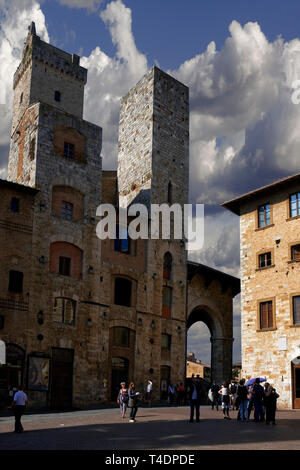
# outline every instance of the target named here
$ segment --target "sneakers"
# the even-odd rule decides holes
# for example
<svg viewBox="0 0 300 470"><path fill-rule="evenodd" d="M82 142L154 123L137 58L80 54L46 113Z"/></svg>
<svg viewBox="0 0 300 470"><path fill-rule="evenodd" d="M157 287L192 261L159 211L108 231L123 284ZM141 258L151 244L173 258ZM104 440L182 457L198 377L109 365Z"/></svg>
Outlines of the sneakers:
<svg viewBox="0 0 300 470"><path fill-rule="evenodd" d="M130 423L134 423L136 421L134 419L130 419L129 421Z"/></svg>

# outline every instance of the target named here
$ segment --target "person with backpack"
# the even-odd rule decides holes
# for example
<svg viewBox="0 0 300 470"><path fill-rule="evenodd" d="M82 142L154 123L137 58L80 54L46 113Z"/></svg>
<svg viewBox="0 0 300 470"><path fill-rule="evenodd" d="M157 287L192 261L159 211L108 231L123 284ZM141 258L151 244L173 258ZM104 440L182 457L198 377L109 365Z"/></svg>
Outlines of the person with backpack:
<svg viewBox="0 0 300 470"><path fill-rule="evenodd" d="M239 403L239 417L242 422L245 421L249 421L248 418L248 391L246 386L245 385L245 379L241 379L238 386L237 391L237 397L236 401L240 402Z"/></svg>
<svg viewBox="0 0 300 470"><path fill-rule="evenodd" d="M125 382L121 382L121 388L118 395L117 401L120 406L121 417L124 418L125 418L125 416L128 404L129 398L128 390Z"/></svg>
<svg viewBox="0 0 300 470"><path fill-rule="evenodd" d="M129 401L128 405L131 410L129 422L133 423L134 421L135 423L135 419L138 408L138 406L139 392L136 392L134 382L131 382L129 388Z"/></svg>

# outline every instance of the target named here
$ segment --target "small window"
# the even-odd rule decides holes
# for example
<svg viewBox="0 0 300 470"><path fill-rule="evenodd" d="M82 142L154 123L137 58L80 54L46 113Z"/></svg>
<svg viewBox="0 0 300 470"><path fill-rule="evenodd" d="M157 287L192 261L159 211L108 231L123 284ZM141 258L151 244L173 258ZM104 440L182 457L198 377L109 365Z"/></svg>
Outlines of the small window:
<svg viewBox="0 0 300 470"><path fill-rule="evenodd" d="M171 253L167 252L164 256L163 271L163 278L167 280L169 280L171 279L172 271L172 257Z"/></svg>
<svg viewBox="0 0 300 470"><path fill-rule="evenodd" d="M63 201L62 204L62 208L61 213L62 217L66 219L71 220L73 215L73 204L65 201Z"/></svg>
<svg viewBox="0 0 300 470"><path fill-rule="evenodd" d="M271 301L267 301L265 302L261 302L260 305L260 329L264 329L273 328L273 302Z"/></svg>
<svg viewBox="0 0 300 470"><path fill-rule="evenodd" d="M29 156L30 160L34 160L35 156L35 147L36 139L34 138L32 138L30 142L29 152Z"/></svg>
<svg viewBox="0 0 300 470"><path fill-rule="evenodd" d="M71 258L65 257L59 257L59 274L67 276L70 276L71 264Z"/></svg>
<svg viewBox="0 0 300 470"><path fill-rule="evenodd" d="M291 260L295 261L299 260L300 262L300 244L296 244L298 245L293 245L291 248Z"/></svg>
<svg viewBox="0 0 300 470"><path fill-rule="evenodd" d="M293 324L300 324L300 296L294 296L293 299Z"/></svg>
<svg viewBox="0 0 300 470"><path fill-rule="evenodd" d="M265 204L261 206L260 206L258 210L258 224L259 228L264 227L270 225L270 204Z"/></svg>
<svg viewBox="0 0 300 470"><path fill-rule="evenodd" d="M56 90L54 94L54 98L56 102L60 102L61 100L61 92L57 90Z"/></svg>
<svg viewBox="0 0 300 470"><path fill-rule="evenodd" d="M113 344L114 346L123 347L129 347L130 345L130 329L129 329L125 327L114 327L113 330Z"/></svg>
<svg viewBox="0 0 300 470"><path fill-rule="evenodd" d="M17 198L12 198L11 201L11 211L14 212L19 212L20 207L19 206L19 199Z"/></svg>
<svg viewBox="0 0 300 470"><path fill-rule="evenodd" d="M116 229L116 238L114 244L114 250L118 252L129 254L130 252L130 240L127 228L118 226L117 224Z"/></svg>
<svg viewBox="0 0 300 470"><path fill-rule="evenodd" d="M12 270L10 271L9 272L9 282L8 291L11 292L18 293L22 293L23 291L23 272L21 272Z"/></svg>
<svg viewBox="0 0 300 470"><path fill-rule="evenodd" d="M64 142L64 156L69 159L74 159L74 154L75 146L73 144L66 142Z"/></svg>
<svg viewBox="0 0 300 470"><path fill-rule="evenodd" d="M172 288L167 286L164 286L163 289L163 299L162 312L162 316L165 318L171 318L172 297Z"/></svg>
<svg viewBox="0 0 300 470"><path fill-rule="evenodd" d="M295 217L300 215L300 194L299 192L290 196L290 217Z"/></svg>
<svg viewBox="0 0 300 470"><path fill-rule="evenodd" d="M64 323L65 324L74 325L75 323L76 301L66 298L55 298L54 305L54 315L53 320L56 322Z"/></svg>
<svg viewBox="0 0 300 470"><path fill-rule="evenodd" d="M272 256L271 252L267 252L259 255L259 268L262 268L273 265L272 264Z"/></svg>
<svg viewBox="0 0 300 470"><path fill-rule="evenodd" d="M130 280L123 278L116 278L115 281L115 297L114 302L116 305L120 305L130 307L131 305L131 294L132 284Z"/></svg>

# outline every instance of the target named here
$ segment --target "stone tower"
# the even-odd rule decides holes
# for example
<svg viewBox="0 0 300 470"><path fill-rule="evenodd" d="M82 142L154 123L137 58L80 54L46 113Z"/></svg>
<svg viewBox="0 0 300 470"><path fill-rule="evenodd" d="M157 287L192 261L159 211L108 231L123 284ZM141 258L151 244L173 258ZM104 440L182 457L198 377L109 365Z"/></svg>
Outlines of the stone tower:
<svg viewBox="0 0 300 470"><path fill-rule="evenodd" d="M118 166L119 206L125 208L134 203L144 203L149 209L151 204L180 204L182 209L188 203L189 153L189 91L187 87L156 67L153 67L122 100L120 116ZM153 344L145 342L145 334L136 337L136 349L143 349L145 353L143 357L136 357L135 370L145 370L149 359L149 370L153 370L153 381L160 385L162 393L166 383L182 382L185 375L186 333L186 322L187 256L183 239L174 239L171 227L171 239L148 239L146 268L147 286L147 312L151 313L152 329L148 336L154 339Z"/></svg>

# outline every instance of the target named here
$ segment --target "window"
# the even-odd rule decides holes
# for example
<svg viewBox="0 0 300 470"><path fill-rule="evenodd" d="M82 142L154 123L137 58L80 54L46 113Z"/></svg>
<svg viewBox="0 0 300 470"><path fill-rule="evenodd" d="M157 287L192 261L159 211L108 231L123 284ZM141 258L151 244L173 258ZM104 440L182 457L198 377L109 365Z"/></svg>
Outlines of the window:
<svg viewBox="0 0 300 470"><path fill-rule="evenodd" d="M73 204L65 201L62 201L62 205L61 214L63 218L70 220L72 219L73 211Z"/></svg>
<svg viewBox="0 0 300 470"><path fill-rule="evenodd" d="M56 90L54 94L54 97L55 101L60 102L61 100L61 92L57 90Z"/></svg>
<svg viewBox="0 0 300 470"><path fill-rule="evenodd" d="M53 321L58 322L70 325L74 325L75 323L76 301L73 300L68 298L55 298L54 305L54 314Z"/></svg>
<svg viewBox="0 0 300 470"><path fill-rule="evenodd" d="M167 252L164 256L163 273L163 278L167 280L169 280L171 279L172 269L172 257L171 253Z"/></svg>
<svg viewBox="0 0 300 470"><path fill-rule="evenodd" d="M265 302L261 302L260 305L260 329L264 329L273 328L273 302L271 301L267 301Z"/></svg>
<svg viewBox="0 0 300 470"><path fill-rule="evenodd" d="M118 226L117 224L116 231L116 238L114 244L114 250L118 252L130 254L130 240L127 228ZM125 238L120 238L123 237Z"/></svg>
<svg viewBox="0 0 300 470"><path fill-rule="evenodd" d="M30 142L29 152L29 156L30 160L34 160L35 156L35 147L36 139L34 138L32 138Z"/></svg>
<svg viewBox="0 0 300 470"><path fill-rule="evenodd" d="M300 324L300 296L294 296L293 299L293 324Z"/></svg>
<svg viewBox="0 0 300 470"><path fill-rule="evenodd" d="M162 334L161 339L161 359L166 360L170 360L171 352L171 335L167 334Z"/></svg>
<svg viewBox="0 0 300 470"><path fill-rule="evenodd" d="M168 191L167 202L170 204L172 204L172 184L169 180L168 187Z"/></svg>
<svg viewBox="0 0 300 470"><path fill-rule="evenodd" d="M59 274L67 276L70 276L71 268L71 258L59 256Z"/></svg>
<svg viewBox="0 0 300 470"><path fill-rule="evenodd" d="M271 252L267 252L259 255L259 268L262 268L273 265L272 264L272 256Z"/></svg>
<svg viewBox="0 0 300 470"><path fill-rule="evenodd" d="M260 206L258 210L258 224L259 228L264 227L270 225L270 204L265 204L261 206Z"/></svg>
<svg viewBox="0 0 300 470"><path fill-rule="evenodd" d="M293 245L291 248L291 260L299 260L300 262L300 244L296 244L298 245Z"/></svg>
<svg viewBox="0 0 300 470"><path fill-rule="evenodd" d="M131 305L131 292L132 284L130 280L123 278L116 278L115 281L115 295L114 302L116 305L120 305L130 307Z"/></svg>
<svg viewBox="0 0 300 470"><path fill-rule="evenodd" d="M23 291L23 272L21 272L12 270L10 271L9 272L9 282L8 291L11 292L18 293L22 293Z"/></svg>
<svg viewBox="0 0 300 470"><path fill-rule="evenodd" d="M66 142L64 142L64 156L69 159L74 159L74 152L75 146L73 144Z"/></svg>
<svg viewBox="0 0 300 470"><path fill-rule="evenodd" d="M163 289L163 299L162 312L162 316L165 318L171 318L171 314L172 298L172 288L167 286L164 286Z"/></svg>
<svg viewBox="0 0 300 470"><path fill-rule="evenodd" d="M290 217L294 217L300 215L300 194L299 192L290 196Z"/></svg>
<svg viewBox="0 0 300 470"><path fill-rule="evenodd" d="M113 330L113 344L114 346L125 347L129 347L130 345L130 329L123 327L114 327Z"/></svg>
<svg viewBox="0 0 300 470"><path fill-rule="evenodd" d="M11 201L11 211L14 212L19 212L19 199L17 198L12 198Z"/></svg>

